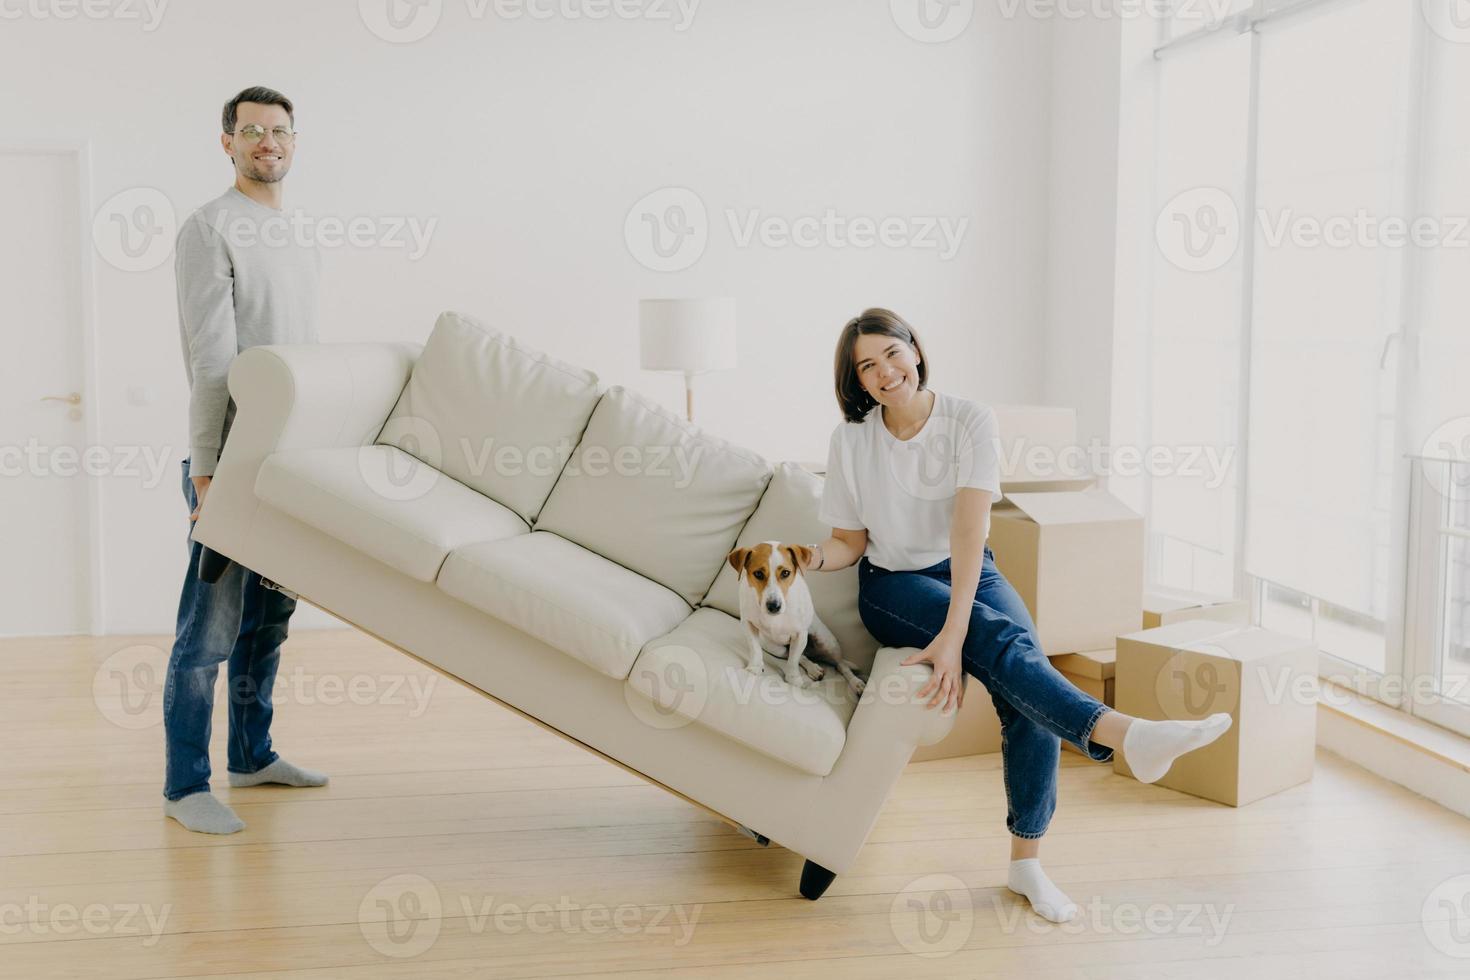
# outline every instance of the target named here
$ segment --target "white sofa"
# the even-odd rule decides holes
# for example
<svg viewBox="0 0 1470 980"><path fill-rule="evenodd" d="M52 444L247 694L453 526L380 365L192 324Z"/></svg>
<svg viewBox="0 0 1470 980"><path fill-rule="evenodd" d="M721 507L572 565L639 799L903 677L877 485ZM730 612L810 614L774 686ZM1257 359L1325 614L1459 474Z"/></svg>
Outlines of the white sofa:
<svg viewBox="0 0 1470 980"><path fill-rule="evenodd" d="M806 857L801 892L813 899L852 864L915 747L942 739L954 720L916 700L930 668L898 665L913 650L879 649L859 620L855 569L809 575L817 610L870 680L860 699L833 672L807 690L788 689L774 661L761 679L746 673L735 577L725 557L738 544L774 539L809 542L827 535L816 516L821 480L791 463L775 466L584 370L553 359L459 314L445 313L425 346L397 343L257 347L239 354L228 378L237 413L194 536L196 540L508 707L706 809L762 842L774 841Z"/></svg>

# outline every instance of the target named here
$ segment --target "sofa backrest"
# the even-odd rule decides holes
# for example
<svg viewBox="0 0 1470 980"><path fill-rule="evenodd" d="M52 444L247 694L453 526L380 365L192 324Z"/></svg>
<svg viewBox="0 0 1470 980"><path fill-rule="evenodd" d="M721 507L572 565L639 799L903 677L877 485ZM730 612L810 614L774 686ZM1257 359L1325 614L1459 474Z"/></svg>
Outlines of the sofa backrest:
<svg viewBox="0 0 1470 980"><path fill-rule="evenodd" d="M779 463L769 485L734 547L748 547L767 540L801 545L827 539L831 530L817 517L822 491L822 480L795 463ZM806 578L817 614L838 639L847 658L865 669L870 668L879 645L863 625L859 611L857 565L834 572L806 572ZM739 618L738 573L726 562L701 604Z"/></svg>
<svg viewBox="0 0 1470 980"><path fill-rule="evenodd" d="M398 402L375 442L395 446L518 513L527 522L534 521L583 431L602 392L596 375L527 346L513 337L459 313L445 312L440 316Z"/></svg>
<svg viewBox="0 0 1470 980"><path fill-rule="evenodd" d="M540 513L535 529L551 531L674 590L693 606L704 596L771 477L772 467L758 455L703 431L668 410L618 385L603 394L577 447Z"/></svg>

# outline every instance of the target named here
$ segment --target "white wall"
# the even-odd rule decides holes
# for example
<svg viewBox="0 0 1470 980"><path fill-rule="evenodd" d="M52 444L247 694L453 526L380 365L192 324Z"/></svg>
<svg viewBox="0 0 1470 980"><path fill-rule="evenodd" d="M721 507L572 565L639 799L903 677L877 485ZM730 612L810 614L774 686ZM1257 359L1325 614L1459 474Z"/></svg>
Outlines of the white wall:
<svg viewBox="0 0 1470 980"><path fill-rule="evenodd" d="M260 0L252 5L170 4L155 31L129 20L7 20L7 96L0 114L10 140L90 139L95 202L140 185L164 191L181 216L226 188L232 174L217 144L220 104L246 84L269 84L297 100L300 143L286 203L320 215L437 219L428 254L414 262L394 248L328 250L320 336L326 341L425 337L440 309L476 312L543 348L681 408L681 380L637 370L635 301L642 296L734 294L740 306L740 370L704 379L701 422L773 458L824 458L827 435L838 419L831 391L832 340L842 322L868 304L890 305L914 320L929 344L936 385L987 402L1029 402L1043 396L1048 172L1070 183L1089 162L1057 163L1049 21L1002 17L996 5L979 4L969 29L948 44L922 44L900 31L886 3L707 0L684 33L667 22L471 18L466 0L445 0L439 28L415 44L389 44L366 29L355 5ZM112 477L103 490L103 632L171 631L186 548L177 465L186 447L186 390L177 333L172 264L133 274L97 263L101 441L109 445L140 444L170 455L162 483ZM727 207L793 218L831 208L846 216L968 216L971 229L951 262L919 249L736 248L723 217ZM710 247L686 272L657 274L639 265L623 241L624 216L644 194L672 184L697 190L711 213ZM1072 342L1065 332L1092 328L1055 304L1050 349ZM1071 391L1071 370L1057 370L1045 392L1060 399ZM152 391L152 405L129 404L130 388ZM1090 420L1098 392L1079 392Z"/></svg>
<svg viewBox="0 0 1470 980"><path fill-rule="evenodd" d="M1119 58L1123 18L1111 15L1055 19L1052 29L1053 59L1051 100L1050 191L1043 396L1047 404L1069 405L1077 409L1079 444L1109 441L1112 388L1111 365L1114 334L1114 292L1119 170Z"/></svg>

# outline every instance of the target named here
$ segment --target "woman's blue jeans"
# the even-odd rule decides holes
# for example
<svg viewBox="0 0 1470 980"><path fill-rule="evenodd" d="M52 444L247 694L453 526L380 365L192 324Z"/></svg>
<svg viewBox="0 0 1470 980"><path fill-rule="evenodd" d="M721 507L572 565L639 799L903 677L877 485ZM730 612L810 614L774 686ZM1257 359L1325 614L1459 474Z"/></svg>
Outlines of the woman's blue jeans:
<svg viewBox="0 0 1470 980"><path fill-rule="evenodd" d="M991 550L987 545L962 652L963 668L988 689L1002 726L1002 764L1008 803L1007 829L1017 838L1038 838L1045 833L1055 809L1060 742L1063 737L1098 762L1110 761L1113 750L1088 739L1097 721L1110 708L1072 685L1051 665L1041 649L1032 620L1021 598L996 568ZM867 630L884 646L924 648L936 637L948 617L951 594L950 559L917 571L894 571L875 566L865 557L859 561L859 609Z"/></svg>
<svg viewBox="0 0 1470 980"><path fill-rule="evenodd" d="M281 648L297 600L262 585L260 576L232 562L225 574L213 585L200 580L197 573L203 546L193 540L190 522L190 558L177 615L176 635L167 670L163 706L166 752L165 798L174 800L209 789L211 770L209 749L218 665L228 659L228 771L252 774L276 761L269 732L273 711L272 694ZM183 493L191 514L197 504L187 458L183 463Z"/></svg>

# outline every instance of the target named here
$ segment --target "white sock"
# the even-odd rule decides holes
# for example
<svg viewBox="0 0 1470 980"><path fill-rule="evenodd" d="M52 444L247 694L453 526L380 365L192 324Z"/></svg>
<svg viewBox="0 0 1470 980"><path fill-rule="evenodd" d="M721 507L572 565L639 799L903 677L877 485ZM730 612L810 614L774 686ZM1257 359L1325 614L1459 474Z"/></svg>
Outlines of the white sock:
<svg viewBox="0 0 1470 980"><path fill-rule="evenodd" d="M231 834L244 829L246 825L229 806L215 798L208 790L191 794L175 801L165 801L164 810L166 816L175 819L190 831L215 834Z"/></svg>
<svg viewBox="0 0 1470 980"><path fill-rule="evenodd" d="M254 773L246 774L229 772L229 782L232 787L248 787L268 783L273 783L296 787L312 787L326 785L329 780L326 774L298 767L278 757L276 761Z"/></svg>
<svg viewBox="0 0 1470 980"><path fill-rule="evenodd" d="M1123 743L1123 757L1136 779L1143 783L1152 783L1163 777L1179 756L1210 744L1226 732L1233 721L1228 713L1216 713L1203 720L1185 721L1158 721L1135 719L1128 728Z"/></svg>
<svg viewBox="0 0 1470 980"><path fill-rule="evenodd" d="M1069 921L1077 915L1077 905L1053 883L1041 868L1039 858L1032 857L1010 861L1007 884L1010 890L1027 898L1035 911L1048 920L1061 923Z"/></svg>

